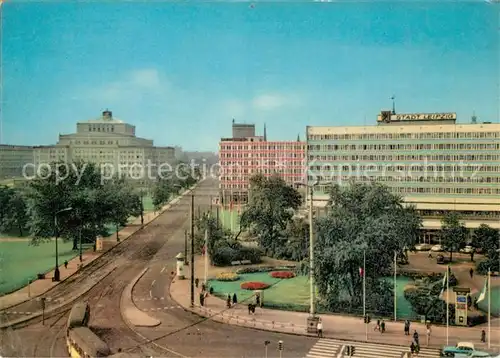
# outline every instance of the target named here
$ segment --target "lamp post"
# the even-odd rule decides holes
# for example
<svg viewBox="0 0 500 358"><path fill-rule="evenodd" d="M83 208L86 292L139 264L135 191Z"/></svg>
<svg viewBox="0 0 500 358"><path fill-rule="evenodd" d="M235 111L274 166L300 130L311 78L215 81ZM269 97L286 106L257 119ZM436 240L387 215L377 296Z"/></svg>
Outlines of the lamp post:
<svg viewBox="0 0 500 358"><path fill-rule="evenodd" d="M58 225L57 221L57 217L60 213L70 211L72 210L72 207L67 207L67 208L57 211L54 216L54 222L55 242L55 256L56 254L55 263L55 267L53 280L57 282L60 281L60 274L58 264L58 231L57 227Z"/></svg>
<svg viewBox="0 0 500 358"><path fill-rule="evenodd" d="M313 188L317 183L310 185L305 184L299 181L296 185L308 187L309 191L309 206L308 210L309 230L309 271L310 293L310 317L315 317L315 294L314 271L314 239L313 216Z"/></svg>

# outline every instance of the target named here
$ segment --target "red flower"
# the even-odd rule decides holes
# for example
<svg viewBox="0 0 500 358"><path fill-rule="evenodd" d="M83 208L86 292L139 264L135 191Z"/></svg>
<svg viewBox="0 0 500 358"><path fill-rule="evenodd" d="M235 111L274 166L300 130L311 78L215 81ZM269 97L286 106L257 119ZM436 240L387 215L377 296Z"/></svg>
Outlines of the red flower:
<svg viewBox="0 0 500 358"><path fill-rule="evenodd" d="M274 278L285 279L287 279L295 277L295 275L293 272L289 271L274 271L270 273L270 276Z"/></svg>
<svg viewBox="0 0 500 358"><path fill-rule="evenodd" d="M268 284L261 282L257 282L247 281L249 282L245 282L241 283L240 287L241 289L250 290L260 290L268 288L269 286Z"/></svg>

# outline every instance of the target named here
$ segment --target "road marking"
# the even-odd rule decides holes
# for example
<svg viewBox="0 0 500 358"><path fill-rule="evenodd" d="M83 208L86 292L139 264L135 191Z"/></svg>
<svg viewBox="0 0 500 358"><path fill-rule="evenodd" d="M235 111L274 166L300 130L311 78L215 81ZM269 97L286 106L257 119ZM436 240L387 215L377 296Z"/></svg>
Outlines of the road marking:
<svg viewBox="0 0 500 358"><path fill-rule="evenodd" d="M150 289L149 294L152 299L152 291Z"/></svg>
<svg viewBox="0 0 500 358"><path fill-rule="evenodd" d="M151 284L151 286L155 286L154 285L156 281L157 280L153 280Z"/></svg>
<svg viewBox="0 0 500 358"><path fill-rule="evenodd" d="M163 273L166 267L165 266L161 269L160 273Z"/></svg>

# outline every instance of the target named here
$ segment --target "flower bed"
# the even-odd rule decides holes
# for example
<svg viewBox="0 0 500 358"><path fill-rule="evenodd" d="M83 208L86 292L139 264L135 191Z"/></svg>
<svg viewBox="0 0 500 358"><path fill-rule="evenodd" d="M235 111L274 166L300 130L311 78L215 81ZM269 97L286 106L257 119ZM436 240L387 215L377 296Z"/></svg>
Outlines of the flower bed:
<svg viewBox="0 0 500 358"><path fill-rule="evenodd" d="M283 279L287 279L295 277L295 275L293 272L289 271L272 271L271 273L270 271L270 276L274 278Z"/></svg>
<svg viewBox="0 0 500 358"><path fill-rule="evenodd" d="M233 272L223 272L218 274L217 274L216 278L218 281L229 282L236 281L239 279L239 275Z"/></svg>
<svg viewBox="0 0 500 358"><path fill-rule="evenodd" d="M260 290L267 289L270 285L263 282L249 281L241 283L240 287L241 289L250 290Z"/></svg>

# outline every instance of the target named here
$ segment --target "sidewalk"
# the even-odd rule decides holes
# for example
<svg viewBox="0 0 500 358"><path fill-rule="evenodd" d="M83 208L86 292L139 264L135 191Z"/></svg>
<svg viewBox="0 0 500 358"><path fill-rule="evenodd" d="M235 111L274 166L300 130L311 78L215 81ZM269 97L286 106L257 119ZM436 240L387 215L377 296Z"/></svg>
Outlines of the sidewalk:
<svg viewBox="0 0 500 358"><path fill-rule="evenodd" d="M249 315L247 306L248 302L242 302L227 310L225 301L213 296L208 297L205 307L199 307L199 295L200 289L195 289L195 308L190 308L190 280L189 276L184 280L174 279L170 287L171 297L181 306L202 316L224 323L247 327L280 332L306 335L306 321L309 313L295 312L257 308L255 315ZM336 315L320 315L323 321L325 337L356 341L365 341L410 346L412 336L404 336L404 322L386 321L386 333L382 334L374 331L375 322L372 321L369 325L364 324L362 318ZM487 329L483 327L458 327L450 326L448 334L449 344L453 345L460 341L469 341L474 343L477 349L487 350L487 344L480 343L481 329ZM433 326L429 347L438 348L446 344L446 327L440 326ZM498 322L492 321L491 351L500 351L500 333ZM426 344L426 330L424 324L411 322L411 332L417 330L425 347Z"/></svg>
<svg viewBox="0 0 500 358"><path fill-rule="evenodd" d="M4 296L0 296L0 309L6 309L27 301L34 297L41 295L48 291L64 280L76 273L80 264L79 254L76 257L68 261L68 268L64 268L64 260L59 267L61 282L53 282L54 270L49 271L45 275L46 278L33 281L31 284ZM104 250L100 252L95 252L91 249L84 250L82 256L84 267L118 244L117 243L116 232L103 239ZM126 240L141 228L141 218L137 217L125 227L118 232L121 242ZM178 201L186 192L172 200L169 204L165 205L159 212L146 212L143 216L145 226L164 212L167 209Z"/></svg>

